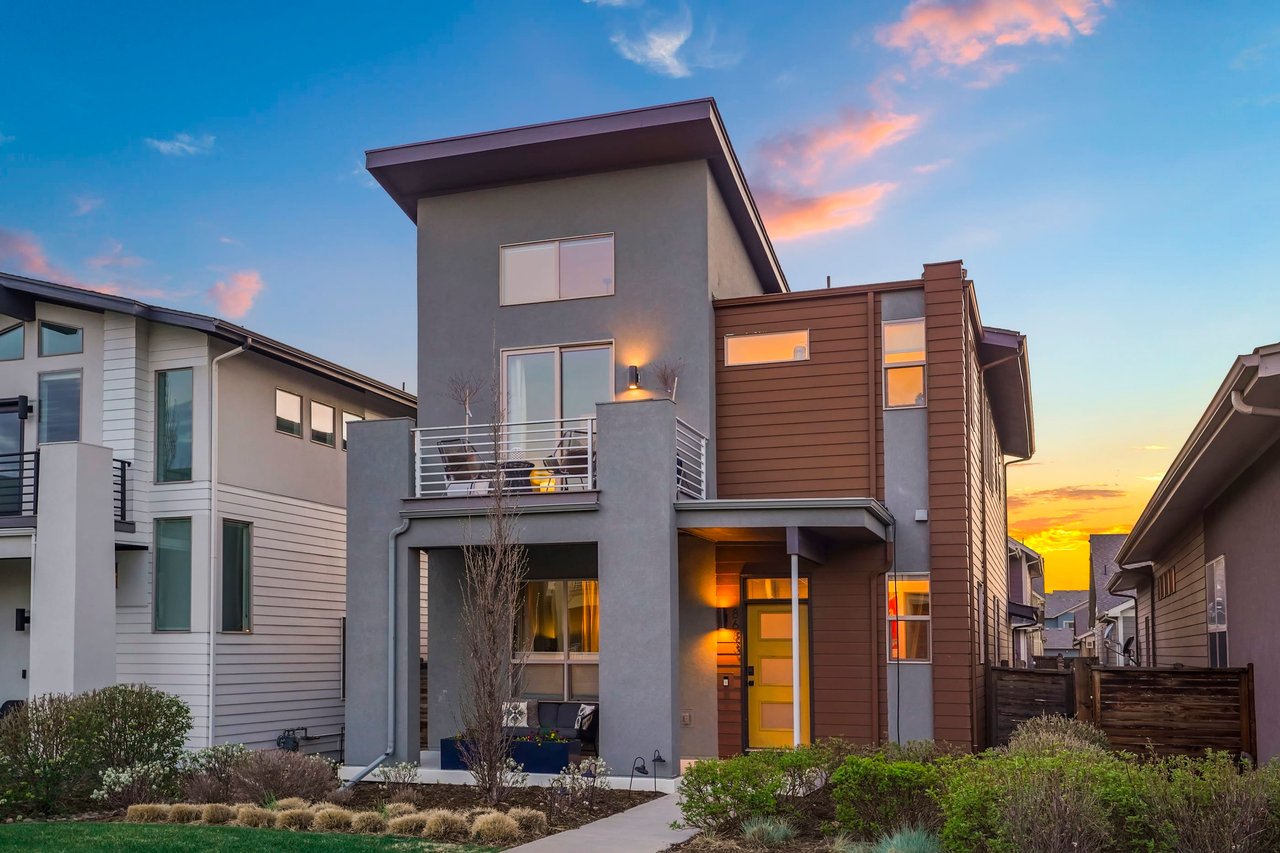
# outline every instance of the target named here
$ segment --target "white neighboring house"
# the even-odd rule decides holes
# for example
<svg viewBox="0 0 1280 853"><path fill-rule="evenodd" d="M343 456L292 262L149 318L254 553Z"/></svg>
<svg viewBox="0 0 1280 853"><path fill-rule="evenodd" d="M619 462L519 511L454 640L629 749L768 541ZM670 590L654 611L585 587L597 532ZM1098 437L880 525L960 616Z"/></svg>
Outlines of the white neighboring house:
<svg viewBox="0 0 1280 853"><path fill-rule="evenodd" d="M297 730L304 751L341 752L344 705L346 426L351 420L414 416L414 396L217 318L0 273L0 614L0 703L53 692L76 692L116 683L145 683L182 697L195 718L189 745L232 742L267 748L286 730Z"/></svg>

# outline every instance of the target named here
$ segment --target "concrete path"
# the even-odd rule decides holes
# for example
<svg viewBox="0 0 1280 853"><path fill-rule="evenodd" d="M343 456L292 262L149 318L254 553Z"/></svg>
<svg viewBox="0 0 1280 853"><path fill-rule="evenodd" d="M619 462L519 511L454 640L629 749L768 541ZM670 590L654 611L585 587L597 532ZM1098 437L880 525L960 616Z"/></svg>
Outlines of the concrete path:
<svg viewBox="0 0 1280 853"><path fill-rule="evenodd" d="M579 828L549 836L512 849L511 853L627 853L657 853L696 834L695 830L671 830L670 823L681 818L677 795L670 794Z"/></svg>

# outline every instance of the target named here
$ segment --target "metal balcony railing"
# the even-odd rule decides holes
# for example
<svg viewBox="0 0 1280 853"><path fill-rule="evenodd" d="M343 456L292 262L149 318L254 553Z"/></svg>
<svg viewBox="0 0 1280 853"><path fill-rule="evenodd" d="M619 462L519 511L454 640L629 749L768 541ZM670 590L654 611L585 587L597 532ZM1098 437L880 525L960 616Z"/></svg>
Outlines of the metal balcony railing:
<svg viewBox="0 0 1280 853"><path fill-rule="evenodd" d="M700 500L706 499L706 456L707 438L681 419L676 420L676 499L684 497Z"/></svg>
<svg viewBox="0 0 1280 853"><path fill-rule="evenodd" d="M39 451L29 451L24 453L0 454L0 517L33 516L37 513L39 466Z"/></svg>
<svg viewBox="0 0 1280 853"><path fill-rule="evenodd" d="M114 459L113 464L113 501L114 517L117 522L130 522L130 509L128 501L129 471L131 464L128 460Z"/></svg>
<svg viewBox="0 0 1280 853"><path fill-rule="evenodd" d="M525 494L586 491L596 489L596 418L584 417L491 425L487 424L415 429L416 497L443 497L487 495L500 485L508 493Z"/></svg>

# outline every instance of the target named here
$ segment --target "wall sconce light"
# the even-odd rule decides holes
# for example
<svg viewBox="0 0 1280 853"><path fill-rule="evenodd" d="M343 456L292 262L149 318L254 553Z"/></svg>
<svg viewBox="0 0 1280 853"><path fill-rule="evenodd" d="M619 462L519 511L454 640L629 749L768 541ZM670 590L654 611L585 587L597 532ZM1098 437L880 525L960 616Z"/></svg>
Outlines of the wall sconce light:
<svg viewBox="0 0 1280 853"><path fill-rule="evenodd" d="M641 388L640 369L638 365L629 365L627 369L627 382L629 390L635 390Z"/></svg>
<svg viewBox="0 0 1280 853"><path fill-rule="evenodd" d="M732 626L732 608L726 607L717 607L717 628L723 630L729 630Z"/></svg>

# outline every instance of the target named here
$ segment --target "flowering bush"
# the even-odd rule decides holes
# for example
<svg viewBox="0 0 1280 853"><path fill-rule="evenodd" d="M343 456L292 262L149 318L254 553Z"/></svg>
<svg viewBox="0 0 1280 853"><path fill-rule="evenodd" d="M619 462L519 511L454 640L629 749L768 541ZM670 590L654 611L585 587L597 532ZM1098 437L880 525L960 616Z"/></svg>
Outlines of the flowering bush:
<svg viewBox="0 0 1280 853"><path fill-rule="evenodd" d="M584 758L576 764L571 763L552 779L547 789L547 816L592 809L602 792L610 788L607 778L611 770L603 760L598 758Z"/></svg>

